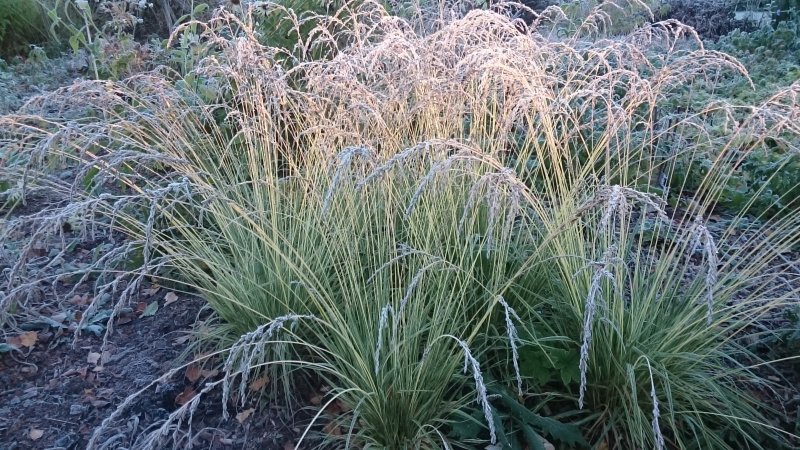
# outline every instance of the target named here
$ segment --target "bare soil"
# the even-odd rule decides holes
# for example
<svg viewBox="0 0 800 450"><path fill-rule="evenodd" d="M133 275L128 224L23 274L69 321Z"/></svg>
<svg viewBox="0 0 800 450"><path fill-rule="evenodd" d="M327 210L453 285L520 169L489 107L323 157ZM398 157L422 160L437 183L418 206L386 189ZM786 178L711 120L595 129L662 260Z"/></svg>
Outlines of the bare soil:
<svg viewBox="0 0 800 450"><path fill-rule="evenodd" d="M167 372L192 360L189 349L198 327L211 312L203 309L204 300L149 283L142 286L139 297L114 318L114 330L103 349L106 319L103 308L97 313L101 318L91 322L97 335L85 330L76 340L74 331L92 298L91 282L75 287L75 277L65 276L51 286L40 286L28 302L21 305L12 322L4 327L0 341L5 346L0 355L0 450L37 449L84 449L94 431L130 395L146 388L100 438L100 449L130 448L135 438L153 424L157 424L199 392L205 383L220 378L218 371L193 364L177 371L173 378L154 383ZM281 449L292 444L297 430L278 403L262 396L239 410L232 406L233 416L244 409L246 415L223 420L220 393L213 391L203 398L191 425L174 448L233 449ZM79 243L52 265L58 236L37 246L40 256L32 262L30 270L49 275L79 267L110 245L108 238ZM13 211L12 216L34 212L52 199L40 197ZM66 242L79 241L78 230L65 233ZM0 253L0 270L11 265ZM5 242L3 246L12 247L15 243Z"/></svg>
<svg viewBox="0 0 800 450"><path fill-rule="evenodd" d="M95 428L129 395L145 387L175 366L179 354L186 344L181 339L194 323L203 301L196 299L185 299L166 306L154 316L134 319L120 326L112 336L104 357L95 362L92 357L99 353L102 339L96 337L79 339L77 347L72 348L72 335L45 330L38 331L38 342L24 354L5 353L0 359L0 446L3 450L22 449L75 449L84 447ZM222 419L219 398L208 397L195 416L193 443L196 448L247 448L258 449L283 448L283 443L292 435L286 424L278 423L280 414L273 408L257 410L244 423ZM106 444L107 448L130 448L130 439L153 423L163 419L198 390L202 377L192 382L181 371L181 376L160 384L139 397L124 415L125 420L116 426L122 434Z"/></svg>

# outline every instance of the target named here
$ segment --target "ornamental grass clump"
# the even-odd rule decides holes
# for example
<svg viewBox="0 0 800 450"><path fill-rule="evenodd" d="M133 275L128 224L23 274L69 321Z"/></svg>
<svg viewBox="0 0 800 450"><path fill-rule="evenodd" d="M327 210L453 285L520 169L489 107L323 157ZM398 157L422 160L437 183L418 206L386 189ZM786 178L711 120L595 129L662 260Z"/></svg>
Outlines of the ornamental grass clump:
<svg viewBox="0 0 800 450"><path fill-rule="evenodd" d="M41 188L65 194L69 204L4 222L1 236L11 240L25 224L41 234L58 233L66 208L92 226L128 240L124 250L87 268L99 291L111 293L122 308L145 275L181 283L207 301L218 319L209 339L226 355L220 382L227 411L242 404L252 372L268 370L289 398L296 396L293 373L311 372L331 388L322 406L338 401L346 407L325 428L342 430L312 442L338 447L449 448L512 442L506 417L527 418L546 400L537 392L555 392L549 410L578 417L589 442L614 448L757 448L784 439L752 401L749 386L768 383L753 369L764 363L743 344L766 314L796 300L799 290L773 262L797 246L800 217L785 215L748 221L748 210L735 211L722 229L710 225L717 197L743 157L776 136L789 142L798 135L798 84L760 105L734 111L723 105L669 109L669 93L686 83L724 71L744 72L736 60L705 50L695 34L675 23L654 24L611 39L606 36L608 14L602 5L577 26L552 7L529 27L512 19L514 7L440 17L422 26L387 14L380 6L367 2L334 21L321 20L290 64L285 50L261 45L248 9L238 15L221 10L203 28L202 43L210 53L177 83L167 70L138 75L122 82L82 82L30 101L19 114L1 118L4 176L25 187L19 198ZM34 301L24 295L41 280L27 274L25 248L2 285L2 312L9 325ZM136 442L135 448L161 448L188 432L182 424L198 404L193 400ZM677 171L696 164L712 145L716 150L713 166L691 192ZM577 377L539 377L539 361L552 361L556 354L572 356ZM462 417L478 417L484 430L460 442L454 428ZM542 419L526 445L539 448L541 435L564 436ZM710 120L728 120L729 135L702 132ZM118 410L93 436L99 446L122 413ZM501 405L505 391L520 394L509 409ZM58 176L62 167L77 168L72 179ZM309 427L303 441L322 427Z"/></svg>

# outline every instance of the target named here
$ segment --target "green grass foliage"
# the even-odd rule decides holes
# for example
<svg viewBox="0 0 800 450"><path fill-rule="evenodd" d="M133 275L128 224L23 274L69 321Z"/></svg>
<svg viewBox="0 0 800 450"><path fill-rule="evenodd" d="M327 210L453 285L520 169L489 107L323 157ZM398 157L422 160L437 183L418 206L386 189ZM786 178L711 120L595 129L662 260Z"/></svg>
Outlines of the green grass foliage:
<svg viewBox="0 0 800 450"><path fill-rule="evenodd" d="M49 36L48 31L49 23L47 19L46 12L35 0L0 0L0 57L9 58L16 55L27 55L31 45L42 44L46 42Z"/></svg>
<svg viewBox="0 0 800 450"><path fill-rule="evenodd" d="M776 264L800 240L800 216L781 214L749 220L750 202L718 227L714 210L742 159L773 151L771 140L798 135L799 83L762 102L732 111L727 105L690 103L663 119L673 95L685 95L682 86L718 73L743 71L735 60L705 49L675 24L647 26L617 39L605 39L602 24L610 18L601 5L584 22L567 23L562 11L552 8L527 30L502 13L480 10L418 26L367 2L334 20L322 16L302 44L309 50L337 48L324 59L300 58L286 65L281 50L263 46L249 16L222 12L202 27L198 39L215 50L195 65L189 82L175 83L158 70L119 82L84 82L34 100L18 115L0 118L7 176L23 191L46 189L72 193L72 202L3 223L3 237L32 222L40 236L59 230L66 217L82 217L87 235L100 228L125 234L128 239L91 268L99 295L112 292L123 308L146 275L182 283L208 301L217 318L209 339L223 355L223 378L205 388L222 388L226 411L241 405L255 371L270 371L274 388L295 397L297 374L313 374L331 387L321 406L341 402L344 413L328 418L321 408L304 438L316 446L347 448L544 448L544 437L560 448L682 448L715 449L775 448L788 438L768 423L773 412L756 404L750 388L771 383L756 369L767 364L746 347L764 316L797 300L790 269ZM141 437L136 448L164 448L202 396L171 413L161 428ZM8 273L1 306L25 310L24 256ZM698 178L682 177L687 165L704 164L711 144L715 151L706 171ZM121 270L132 254L141 255L142 268ZM53 169L72 166L74 180L63 181ZM330 420L342 433L314 434ZM89 446L101 443L108 427L100 428ZM703 133L712 124L728 130L721 135ZM124 417L126 402L103 425Z"/></svg>

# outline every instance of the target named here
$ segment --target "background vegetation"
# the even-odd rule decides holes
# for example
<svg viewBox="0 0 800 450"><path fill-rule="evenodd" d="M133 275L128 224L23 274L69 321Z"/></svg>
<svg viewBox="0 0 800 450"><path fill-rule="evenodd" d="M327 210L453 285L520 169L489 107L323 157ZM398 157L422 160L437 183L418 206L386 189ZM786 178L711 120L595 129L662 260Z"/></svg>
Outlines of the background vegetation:
<svg viewBox="0 0 800 450"><path fill-rule="evenodd" d="M45 9L33 0L1 0L0 5L0 58L7 58L20 53L27 54L31 45L43 44L50 38L49 29L50 23L47 17Z"/></svg>

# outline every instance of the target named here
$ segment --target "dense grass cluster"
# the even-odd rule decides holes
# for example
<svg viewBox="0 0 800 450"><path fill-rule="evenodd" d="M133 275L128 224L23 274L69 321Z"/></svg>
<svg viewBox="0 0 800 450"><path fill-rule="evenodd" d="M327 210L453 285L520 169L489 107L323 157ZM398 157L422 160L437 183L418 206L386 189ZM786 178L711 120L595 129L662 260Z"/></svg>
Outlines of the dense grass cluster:
<svg viewBox="0 0 800 450"><path fill-rule="evenodd" d="M580 447L584 442L616 448L772 448L787 440L752 399L751 387L770 385L757 369L765 363L745 347L747 340L763 332L758 321L774 310L797 301L798 289L780 256L798 248L800 217L792 214L750 215L748 202L719 228L712 220L715 206L742 159L778 140L797 153L800 83L774 95L761 105L735 108L718 103L674 105L669 98L687 84L744 68L724 54L705 50L692 31L672 22L646 26L620 38L605 38L609 6L596 7L582 23L570 23L559 8L549 8L529 26L514 20L515 6L458 14L446 9L408 21L389 14L369 2L329 16L293 18L298 31L311 19L316 26L292 50L262 46L251 11L220 12L200 29L206 55L185 78L163 69L118 82L85 81L30 101L19 114L0 118L3 173L20 201L37 188L69 193L71 202L2 224L3 238L33 224L33 237L60 232L63 220L79 218L87 234L103 229L127 236L119 248L100 259L83 280L115 296L124 307L146 275L180 282L207 300L220 320L210 339L222 349L224 377L208 388L220 386L231 409L245 396L252 371L269 370L290 397L297 373L312 373L332 387L325 403L341 402L343 413L330 419L344 431L318 442L337 447L404 449L503 445L543 449L543 435L561 448ZM25 277L25 251L6 275L0 313L11 324L10 308L23 309L33 282ZM138 440L138 447L161 448L193 411L200 397L175 411L163 426ZM701 180L682 175L712 158ZM558 420L578 423L582 433L541 415L546 407ZM481 426L476 433L463 432L463 423ZM73 168L68 181L59 176L62 167ZM707 132L710 122L727 133Z"/></svg>

